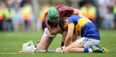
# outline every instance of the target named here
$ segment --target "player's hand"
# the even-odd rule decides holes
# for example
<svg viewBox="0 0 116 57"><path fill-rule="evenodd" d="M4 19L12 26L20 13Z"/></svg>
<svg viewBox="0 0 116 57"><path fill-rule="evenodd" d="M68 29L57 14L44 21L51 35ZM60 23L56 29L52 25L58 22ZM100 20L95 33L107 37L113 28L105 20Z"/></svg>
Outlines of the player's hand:
<svg viewBox="0 0 116 57"><path fill-rule="evenodd" d="M60 52L63 53L64 46L58 48L56 48L56 52Z"/></svg>
<svg viewBox="0 0 116 57"><path fill-rule="evenodd" d="M63 51L61 47L57 48L56 47L56 51L57 53L61 52L62 54Z"/></svg>

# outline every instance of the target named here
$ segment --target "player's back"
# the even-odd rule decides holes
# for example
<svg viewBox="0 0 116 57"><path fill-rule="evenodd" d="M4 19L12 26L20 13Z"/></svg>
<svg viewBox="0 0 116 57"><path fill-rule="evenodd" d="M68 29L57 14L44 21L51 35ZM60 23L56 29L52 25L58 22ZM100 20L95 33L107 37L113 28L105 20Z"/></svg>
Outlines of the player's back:
<svg viewBox="0 0 116 57"><path fill-rule="evenodd" d="M73 16L69 17L68 22L69 24L72 23L76 26L75 27L76 31L80 31L79 32L82 37L84 37L92 38L100 40L100 37L99 32L95 25L94 25L92 21L91 21L87 18L83 16L77 15L71 15Z"/></svg>

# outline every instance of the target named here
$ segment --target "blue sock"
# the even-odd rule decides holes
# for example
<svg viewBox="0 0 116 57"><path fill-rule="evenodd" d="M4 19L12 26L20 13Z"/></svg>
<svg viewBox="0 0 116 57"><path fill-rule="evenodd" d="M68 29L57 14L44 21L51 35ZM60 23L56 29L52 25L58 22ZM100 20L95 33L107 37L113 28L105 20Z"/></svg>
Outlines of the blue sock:
<svg viewBox="0 0 116 57"><path fill-rule="evenodd" d="M89 52L88 48L84 48L84 53L88 53Z"/></svg>

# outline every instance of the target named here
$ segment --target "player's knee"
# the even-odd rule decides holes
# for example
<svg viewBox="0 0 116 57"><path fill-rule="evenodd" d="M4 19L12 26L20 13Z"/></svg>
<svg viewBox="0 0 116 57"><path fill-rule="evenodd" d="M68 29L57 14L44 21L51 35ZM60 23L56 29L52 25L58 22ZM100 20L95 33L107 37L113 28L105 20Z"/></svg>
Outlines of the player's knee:
<svg viewBox="0 0 116 57"><path fill-rule="evenodd" d="M48 49L40 44L36 46L36 50L45 50Z"/></svg>
<svg viewBox="0 0 116 57"><path fill-rule="evenodd" d="M63 52L68 52L69 50L68 49L64 49Z"/></svg>
<svg viewBox="0 0 116 57"><path fill-rule="evenodd" d="M63 50L63 52L73 52L75 50L70 49L67 49Z"/></svg>
<svg viewBox="0 0 116 57"><path fill-rule="evenodd" d="M62 50L65 52L69 52L70 50L71 49L67 47Z"/></svg>

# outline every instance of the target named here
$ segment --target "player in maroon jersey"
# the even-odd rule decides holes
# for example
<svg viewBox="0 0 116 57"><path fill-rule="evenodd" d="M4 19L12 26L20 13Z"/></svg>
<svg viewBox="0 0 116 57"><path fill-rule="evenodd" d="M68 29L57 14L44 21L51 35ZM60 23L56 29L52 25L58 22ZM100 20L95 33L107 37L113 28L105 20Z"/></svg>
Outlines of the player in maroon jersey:
<svg viewBox="0 0 116 57"><path fill-rule="evenodd" d="M49 8L48 12L45 13L44 17L44 21L42 23L42 29L43 29L47 26L45 24L49 18L50 21L52 19L57 20L61 19L62 20L66 18L64 17L69 17L74 14L75 16L75 14L80 15L81 15L81 12L77 9L72 7L61 5L57 5L59 6Z"/></svg>
<svg viewBox="0 0 116 57"><path fill-rule="evenodd" d="M65 37L65 33L66 35L65 30L66 29L64 25L65 21L66 18L69 17L74 14L75 16L75 14L79 15L77 14L81 15L80 11L79 10L72 7L60 5L57 5L59 6L49 8L48 12L45 13L44 21L42 23L42 28L44 31L43 36L42 36L40 41L37 45L37 50L47 50L52 41L56 34L61 33L62 34L62 38L63 38L66 38ZM62 46L63 46L64 41L63 43L63 41L64 39L62 41L61 47Z"/></svg>

